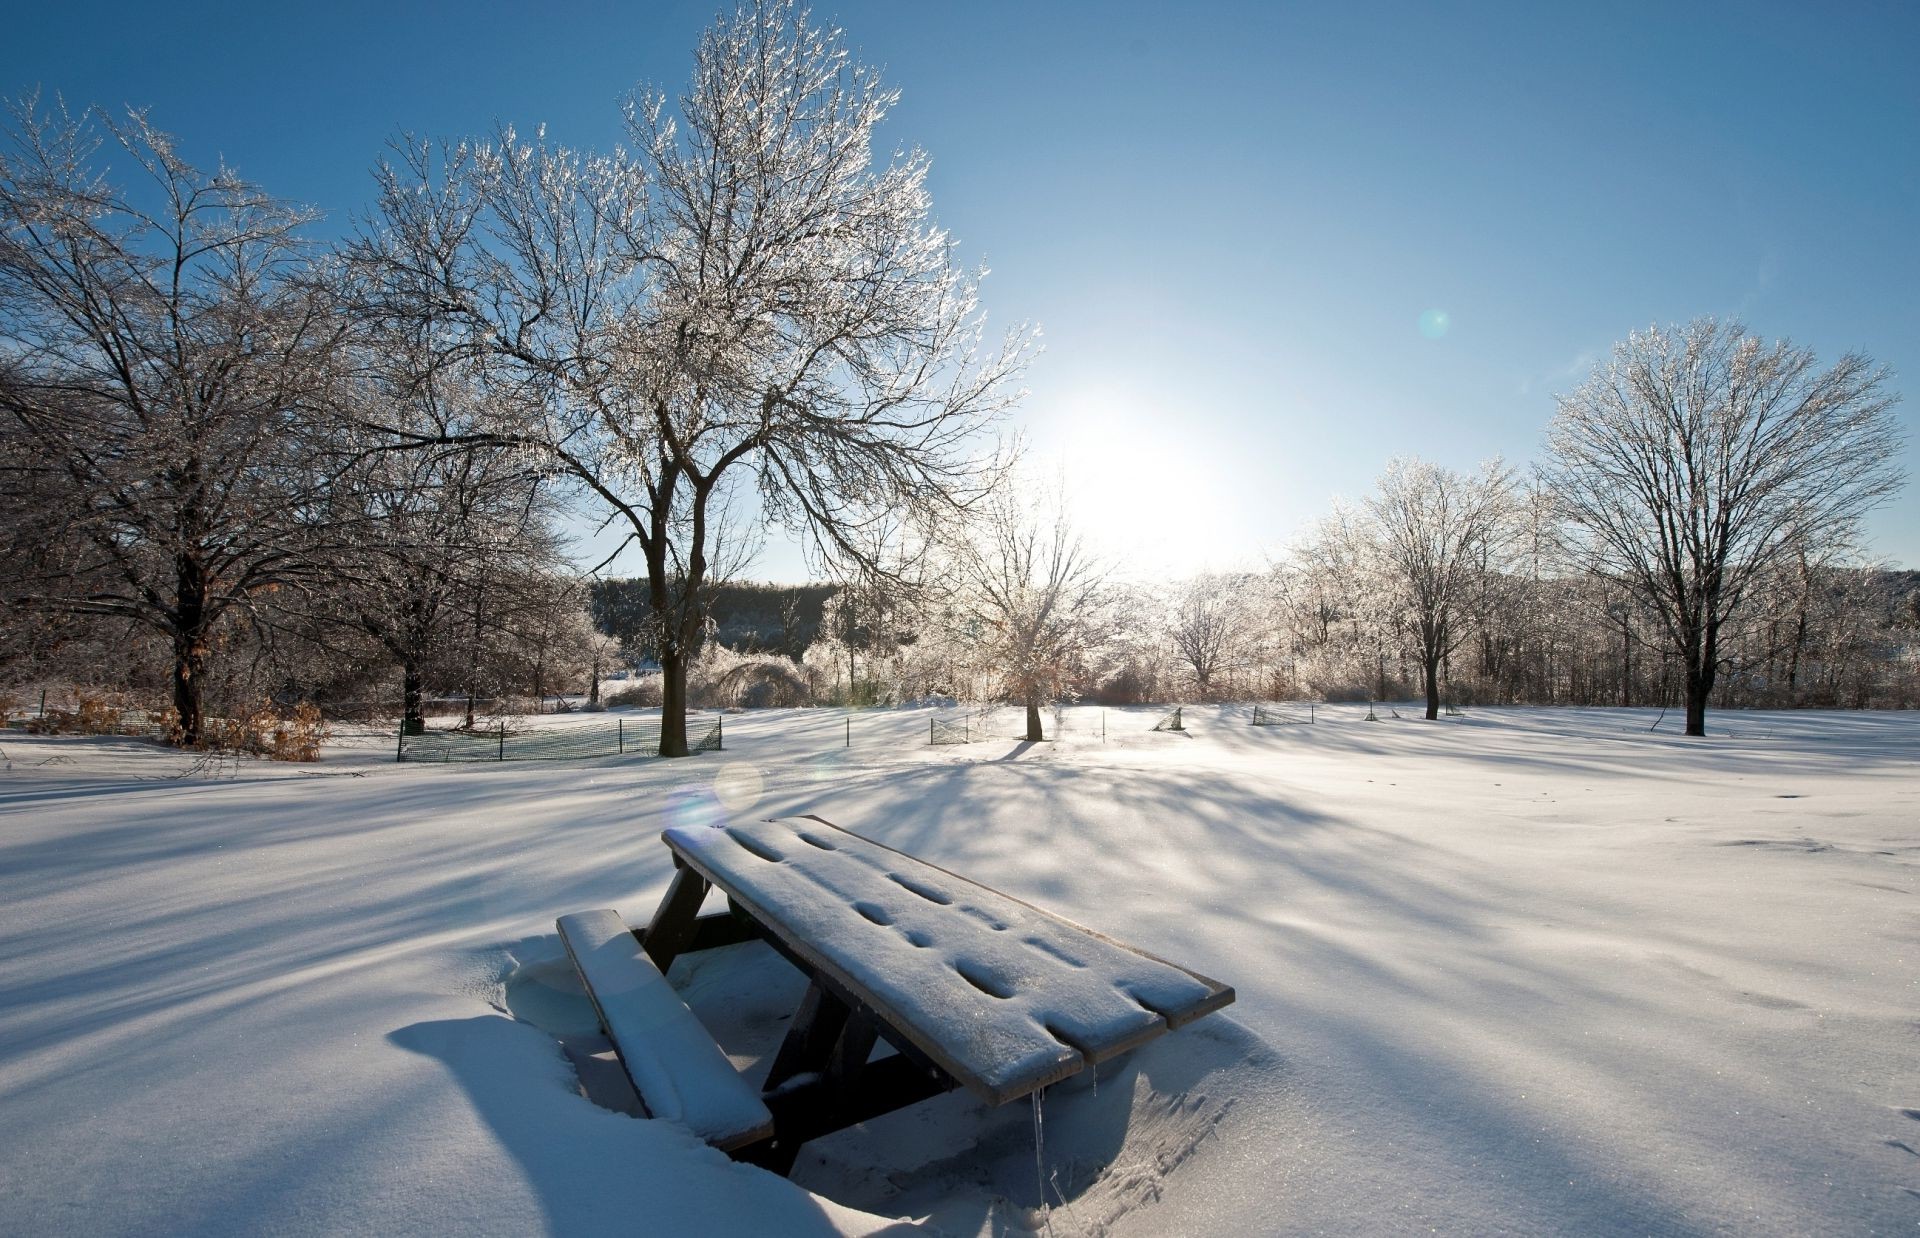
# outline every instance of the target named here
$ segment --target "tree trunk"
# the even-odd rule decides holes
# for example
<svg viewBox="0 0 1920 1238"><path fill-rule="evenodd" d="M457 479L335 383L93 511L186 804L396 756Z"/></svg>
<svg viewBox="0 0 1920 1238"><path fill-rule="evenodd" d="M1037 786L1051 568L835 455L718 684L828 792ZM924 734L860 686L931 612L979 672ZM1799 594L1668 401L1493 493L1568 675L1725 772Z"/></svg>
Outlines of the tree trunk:
<svg viewBox="0 0 1920 1238"><path fill-rule="evenodd" d="M1039 700L1030 696L1025 703L1027 728L1025 739L1029 742L1039 742L1044 740Z"/></svg>
<svg viewBox="0 0 1920 1238"><path fill-rule="evenodd" d="M1800 666L1803 652L1807 642L1808 628L1807 608L1803 599L1796 620L1795 632L1791 650L1791 656L1786 677L1789 697L1788 704L1795 704Z"/></svg>
<svg viewBox="0 0 1920 1238"><path fill-rule="evenodd" d="M1438 671L1439 659L1437 655L1429 654L1423 658L1426 701L1425 717L1429 720L1438 720L1440 709L1440 696L1438 682Z"/></svg>
<svg viewBox="0 0 1920 1238"><path fill-rule="evenodd" d="M483 634L483 593L477 591L474 602L473 631L472 642L469 649L468 683L465 725L468 731L474 730L478 682L478 665ZM476 584L476 590L484 587L484 576Z"/></svg>
<svg viewBox="0 0 1920 1238"><path fill-rule="evenodd" d="M1627 618L1622 617L1622 675L1620 704L1623 708L1631 705L1632 665L1631 630Z"/></svg>
<svg viewBox="0 0 1920 1238"><path fill-rule="evenodd" d="M206 608L208 581L200 563L183 552L176 559L176 607L173 642L172 690L180 743L189 747L200 745L204 736L203 683L208 624Z"/></svg>
<svg viewBox="0 0 1920 1238"><path fill-rule="evenodd" d="M409 660L403 664L403 717L402 732L406 735L422 735L425 730L423 707L423 677L417 661Z"/></svg>
<svg viewBox="0 0 1920 1238"><path fill-rule="evenodd" d="M204 646L194 635L181 634L175 636L172 672L172 694L181 745L191 747L201 744L204 726L203 698Z"/></svg>
<svg viewBox="0 0 1920 1238"><path fill-rule="evenodd" d="M601 670L601 662L597 653L592 662L588 699L588 706L593 707L600 705L600 689L599 685Z"/></svg>
<svg viewBox="0 0 1920 1238"><path fill-rule="evenodd" d="M1685 735L1704 738L1706 709L1714 683L1713 668L1709 667L1704 670L1689 668L1686 675L1686 712Z"/></svg>
<svg viewBox="0 0 1920 1238"><path fill-rule="evenodd" d="M1692 640L1684 642L1684 669L1686 700L1686 736L1705 737L1705 715L1716 680L1719 663L1718 652L1718 623L1709 618L1700 628Z"/></svg>
<svg viewBox="0 0 1920 1238"><path fill-rule="evenodd" d="M675 642L663 641L660 656L662 684L662 699L659 755L663 757L683 757L688 755L686 716L687 703L686 684L687 667L686 658Z"/></svg>

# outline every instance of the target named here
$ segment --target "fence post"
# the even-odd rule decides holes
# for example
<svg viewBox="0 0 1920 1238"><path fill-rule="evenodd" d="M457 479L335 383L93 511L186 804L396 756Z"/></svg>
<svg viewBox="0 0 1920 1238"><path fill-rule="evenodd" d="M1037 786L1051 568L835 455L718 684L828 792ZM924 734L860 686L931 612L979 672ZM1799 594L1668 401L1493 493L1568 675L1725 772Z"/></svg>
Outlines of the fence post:
<svg viewBox="0 0 1920 1238"><path fill-rule="evenodd" d="M849 714L846 718L846 739L845 746L850 749L850 731L851 719Z"/></svg>
<svg viewBox="0 0 1920 1238"><path fill-rule="evenodd" d="M716 741L715 751L724 751L724 717L716 714L716 727L715 729Z"/></svg>
<svg viewBox="0 0 1920 1238"><path fill-rule="evenodd" d="M504 742L505 736L504 719L499 725L499 739L498 760L504 762Z"/></svg>
<svg viewBox="0 0 1920 1238"><path fill-rule="evenodd" d="M39 717L44 719L46 712L47 689L43 687L40 700Z"/></svg>
<svg viewBox="0 0 1920 1238"><path fill-rule="evenodd" d="M402 723L397 733L396 752L396 762L400 762L404 760L404 746L405 732L404 717Z"/></svg>
<svg viewBox="0 0 1920 1238"><path fill-rule="evenodd" d="M624 719L617 719L618 737L618 748L619 754L624 754Z"/></svg>
<svg viewBox="0 0 1920 1238"><path fill-rule="evenodd" d="M935 742L934 725L934 720L930 715L929 720L929 741L930 745Z"/></svg>

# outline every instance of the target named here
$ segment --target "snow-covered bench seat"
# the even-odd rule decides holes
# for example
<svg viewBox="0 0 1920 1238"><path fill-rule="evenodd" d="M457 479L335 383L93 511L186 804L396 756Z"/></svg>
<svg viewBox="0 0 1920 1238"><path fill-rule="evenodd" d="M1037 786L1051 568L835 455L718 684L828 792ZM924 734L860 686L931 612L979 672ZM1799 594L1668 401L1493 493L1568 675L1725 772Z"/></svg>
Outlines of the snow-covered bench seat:
<svg viewBox="0 0 1920 1238"><path fill-rule="evenodd" d="M556 922L561 938L595 1006L601 1022L647 1112L653 1117L680 1123L707 1142L723 1150L733 1150L770 1137L774 1119L753 1085L743 1080L651 960L620 916L610 909L563 915Z"/></svg>

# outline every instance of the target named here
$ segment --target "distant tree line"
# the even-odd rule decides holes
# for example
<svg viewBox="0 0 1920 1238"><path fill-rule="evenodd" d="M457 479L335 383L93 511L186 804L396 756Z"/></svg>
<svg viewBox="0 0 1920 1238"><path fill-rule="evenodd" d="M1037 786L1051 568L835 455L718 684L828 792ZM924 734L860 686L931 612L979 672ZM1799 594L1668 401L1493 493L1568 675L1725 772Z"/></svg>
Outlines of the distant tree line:
<svg viewBox="0 0 1920 1238"><path fill-rule="evenodd" d="M84 683L160 697L179 743L201 743L211 712L301 700L389 715L416 731L437 701L476 723L482 713L581 690L596 704L603 670L649 661L663 756L686 755L686 710L695 704L875 704L919 697L1018 703L1034 738L1052 701L1422 696L1430 718L1450 702L1671 704L1698 736L1710 705L1912 706L1916 700L1914 577L1874 570L1857 553L1861 517L1904 483L1885 373L1855 353L1823 366L1807 350L1712 320L1634 333L1559 403L1539 465L1524 477L1497 461L1464 474L1409 456L1388 463L1372 495L1337 507L1269 565L1160 586L1116 583L1045 488L1019 479L993 437L1031 351L1026 330L988 338L977 283L933 220L923 151L875 161L873 138L897 96L787 0L746 4L702 36L684 95L630 100L626 146L595 154L503 127L484 139L397 142L376 171L377 201L336 244L312 239L313 215L222 168L196 168L142 112L73 114L29 95L10 109L0 153L0 684ZM577 571L557 530L562 509L595 506L644 570L627 581ZM798 534L835 585L740 584L761 522Z"/></svg>
<svg viewBox="0 0 1920 1238"><path fill-rule="evenodd" d="M1297 555L1263 570L1207 574L1162 585L1108 584L1073 616L1084 638L1037 699L1115 704L1264 700L1352 701L1421 699L1425 689L1424 640L1417 615L1361 588L1346 602L1330 602L1330 580ZM1579 575L1541 577L1506 572L1474 581L1475 601L1451 616L1452 641L1436 665L1437 704L1628 705L1685 708L1684 672L1659 635L1657 619L1601 577ZM1805 577L1781 581L1782 594L1722 636L1723 664L1710 704L1718 708L1920 708L1920 572L1810 564ZM1024 703L1025 696L994 643L951 616L912 614L898 625L822 635L792 661L808 690L791 704L876 705L931 698ZM703 649L701 664L733 668L778 657L778 628L760 628ZM720 677L697 670L695 696L704 705L744 703L714 686Z"/></svg>
<svg viewBox="0 0 1920 1238"><path fill-rule="evenodd" d="M700 40L685 93L629 99L626 147L590 153L503 126L484 139L397 140L376 170L376 203L337 244L313 241L314 211L280 201L227 168L196 168L144 113L71 112L31 95L13 104L0 143L0 600L6 609L0 668L12 679L51 674L164 689L176 739L192 746L230 695L372 696L375 677L398 680L404 727L418 729L427 696L456 684L471 717L482 701L511 691L539 695L611 659L553 531L557 500L596 503L644 565L643 607L605 598L609 626L660 664L661 754L686 755L687 668L716 634L714 607L754 543L744 503L809 540L821 564L882 578L907 531L954 517L997 482L992 428L1014 399L1032 336L1020 328L989 341L976 284L933 219L923 151L876 159L873 135L898 97L790 0L766 0L719 18ZM782 640L795 653L820 621L798 603Z"/></svg>
<svg viewBox="0 0 1920 1238"><path fill-rule="evenodd" d="M858 604L893 620L858 633L834 631L807 662L850 700L942 695L1024 702L1037 734L1036 699L1423 698L1429 719L1451 702L1650 704L1681 710L1686 733L1703 736L1709 706L1910 707L1920 700L1920 598L1913 573L1874 569L1857 552L1861 517L1904 484L1885 373L1857 354L1822 368L1809 351L1711 320L1633 334L1559 405L1542 461L1524 480L1497 460L1465 475L1410 456L1389 462L1372 495L1336 508L1262 571L1203 575L1170 587L1111 585L1085 561L1064 523L996 500L936 560L943 587L896 591Z"/></svg>
<svg viewBox="0 0 1920 1238"><path fill-rule="evenodd" d="M841 586L821 583L789 585L730 580L713 586L708 607L709 628L702 646L709 641L743 653L775 653L797 661L821 634L827 603ZM591 581L587 587L590 612L598 630L617 642L622 659L631 665L657 661L657 652L647 642L650 622L645 580L638 578L604 578Z"/></svg>

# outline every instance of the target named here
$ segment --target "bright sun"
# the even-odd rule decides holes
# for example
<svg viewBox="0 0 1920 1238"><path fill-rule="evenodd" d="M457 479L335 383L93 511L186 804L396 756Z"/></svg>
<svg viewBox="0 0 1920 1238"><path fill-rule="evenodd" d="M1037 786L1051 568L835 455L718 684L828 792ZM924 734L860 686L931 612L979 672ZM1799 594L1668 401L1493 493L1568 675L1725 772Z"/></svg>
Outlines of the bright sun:
<svg viewBox="0 0 1920 1238"><path fill-rule="evenodd" d="M1128 397L1091 392L1074 402L1050 453L1059 460L1074 523L1083 533L1090 548L1109 560L1120 574L1128 576L1182 575L1203 568L1206 544L1220 528L1225 509L1219 489L1220 470L1206 468L1175 416L1144 409Z"/></svg>

